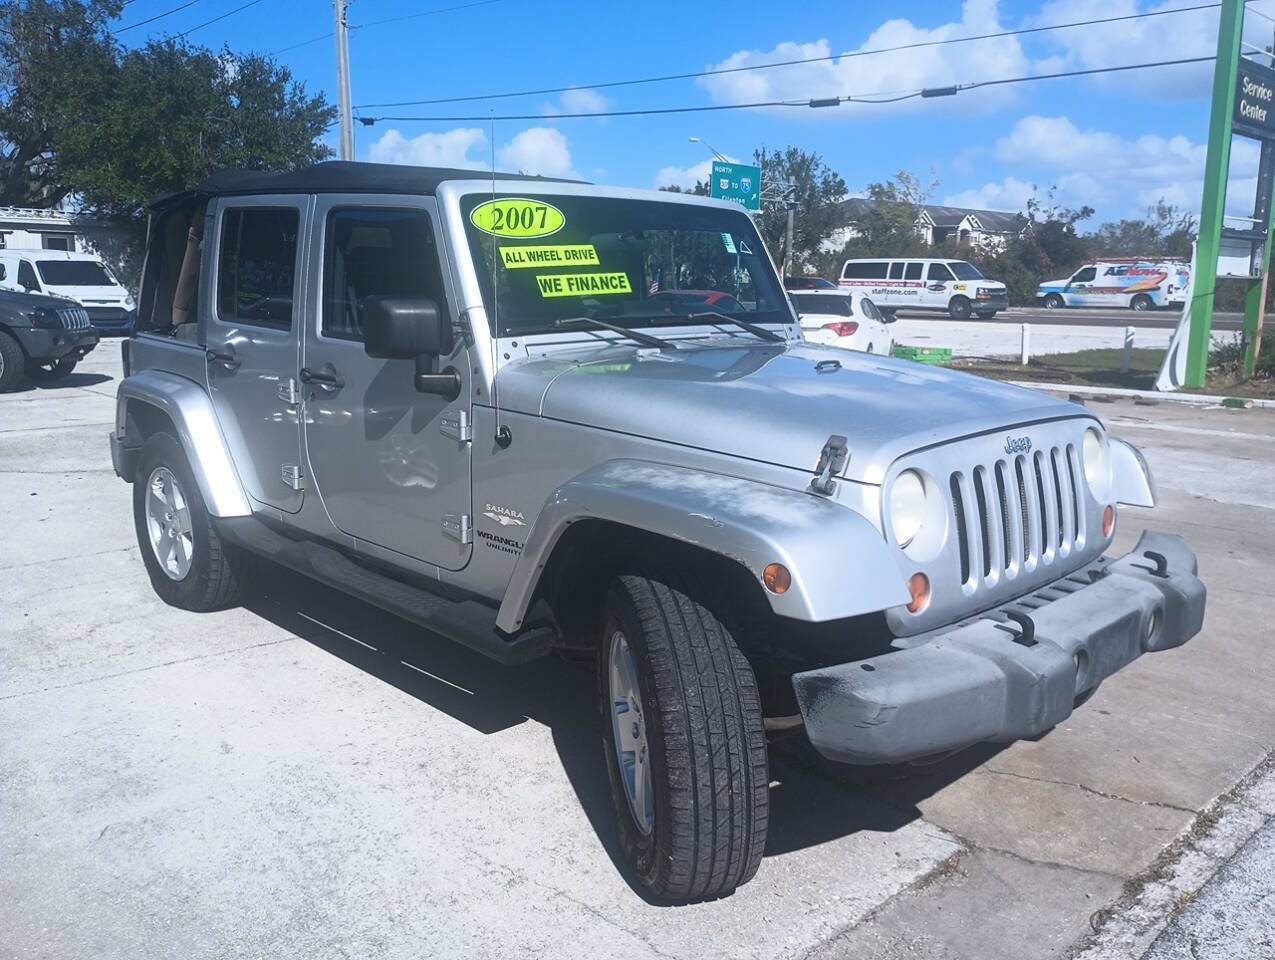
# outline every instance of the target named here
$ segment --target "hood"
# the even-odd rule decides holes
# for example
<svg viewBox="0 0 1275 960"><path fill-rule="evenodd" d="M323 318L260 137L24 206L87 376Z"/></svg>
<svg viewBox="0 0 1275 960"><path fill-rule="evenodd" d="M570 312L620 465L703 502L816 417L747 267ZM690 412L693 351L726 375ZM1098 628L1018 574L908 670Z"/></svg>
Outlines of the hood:
<svg viewBox="0 0 1275 960"><path fill-rule="evenodd" d="M844 477L879 484L890 464L901 455L923 447L1033 422L1088 415L1083 407L1038 392L955 371L807 343L727 345L681 342L674 353L615 345L517 361L501 368L499 386L502 405L531 414L812 472L825 442L833 433L847 437L850 457Z"/></svg>
<svg viewBox="0 0 1275 960"><path fill-rule="evenodd" d="M129 296L128 291L121 287L115 286L94 285L84 286L57 285L57 295L68 297L82 303L87 302L110 303L110 304L123 303Z"/></svg>
<svg viewBox="0 0 1275 960"><path fill-rule="evenodd" d="M43 308L48 309L63 309L69 306L79 306L75 301L65 297L35 294L7 289L0 289L0 309L14 309L26 311Z"/></svg>

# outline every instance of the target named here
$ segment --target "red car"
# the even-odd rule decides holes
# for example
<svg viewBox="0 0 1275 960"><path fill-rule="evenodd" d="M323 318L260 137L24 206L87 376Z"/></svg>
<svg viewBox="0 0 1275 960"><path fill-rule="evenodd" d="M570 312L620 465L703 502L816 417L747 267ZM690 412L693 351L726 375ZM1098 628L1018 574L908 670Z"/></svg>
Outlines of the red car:
<svg viewBox="0 0 1275 960"><path fill-rule="evenodd" d="M822 277L810 276L785 276L784 285L788 291L803 290L838 289L837 284Z"/></svg>
<svg viewBox="0 0 1275 960"><path fill-rule="evenodd" d="M649 296L648 301L663 306L667 313L694 312L701 310L712 310L722 313L732 313L743 312L745 308L737 299L728 293L706 290L664 290Z"/></svg>

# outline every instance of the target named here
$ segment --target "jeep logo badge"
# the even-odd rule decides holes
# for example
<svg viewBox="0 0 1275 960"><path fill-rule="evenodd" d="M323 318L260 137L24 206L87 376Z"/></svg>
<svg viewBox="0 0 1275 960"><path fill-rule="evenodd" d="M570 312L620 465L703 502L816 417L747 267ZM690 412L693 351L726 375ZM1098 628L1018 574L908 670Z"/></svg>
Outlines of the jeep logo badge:
<svg viewBox="0 0 1275 960"><path fill-rule="evenodd" d="M1007 436L1004 448L1005 454L1026 453L1032 449L1032 442L1030 438L1025 436L1019 437Z"/></svg>

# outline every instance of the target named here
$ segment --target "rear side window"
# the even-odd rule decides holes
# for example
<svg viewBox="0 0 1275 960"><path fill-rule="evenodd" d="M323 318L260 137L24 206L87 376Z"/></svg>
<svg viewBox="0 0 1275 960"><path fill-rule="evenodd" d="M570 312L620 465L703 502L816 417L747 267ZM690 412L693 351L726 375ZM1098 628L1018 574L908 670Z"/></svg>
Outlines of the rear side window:
<svg viewBox="0 0 1275 960"><path fill-rule="evenodd" d="M946 266L942 264L933 263L929 265L927 279L931 281L949 281L953 279L951 272Z"/></svg>
<svg viewBox="0 0 1275 960"><path fill-rule="evenodd" d="M40 291L41 287L36 277L36 274L30 261L22 260L19 264L17 276L18 285L30 291Z"/></svg>
<svg viewBox="0 0 1275 960"><path fill-rule="evenodd" d="M386 208L336 208L329 212L325 232L321 334L326 337L361 342L364 337L364 299L370 296L434 299L445 322L448 316L440 263L428 214L421 210Z"/></svg>
<svg viewBox="0 0 1275 960"><path fill-rule="evenodd" d="M904 265L902 262L894 262L889 265L888 279L900 279L903 277Z"/></svg>
<svg viewBox="0 0 1275 960"><path fill-rule="evenodd" d="M296 260L299 211L294 208L252 208L228 209L223 216L218 269L217 310L220 321L287 330L291 329L296 285Z"/></svg>
<svg viewBox="0 0 1275 960"><path fill-rule="evenodd" d="M923 265L920 263L913 262L907 264L906 271L904 277L905 280L920 280L921 278Z"/></svg>
<svg viewBox="0 0 1275 960"><path fill-rule="evenodd" d="M869 261L867 262L849 262L844 266L842 275L843 279L887 279L887 261Z"/></svg>

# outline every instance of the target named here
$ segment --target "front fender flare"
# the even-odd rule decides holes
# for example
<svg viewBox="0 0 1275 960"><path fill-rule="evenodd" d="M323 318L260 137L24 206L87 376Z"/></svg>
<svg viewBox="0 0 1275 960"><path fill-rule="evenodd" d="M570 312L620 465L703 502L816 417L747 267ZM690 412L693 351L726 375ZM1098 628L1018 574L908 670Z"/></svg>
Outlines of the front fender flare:
<svg viewBox="0 0 1275 960"><path fill-rule="evenodd" d="M132 404L145 404L158 409L170 420L185 451L209 513L217 517L249 516L252 512L217 424L211 401L203 387L189 380L163 371L143 371L124 378L117 391L116 436L131 446L135 440L126 434L129 410Z"/></svg>
<svg viewBox="0 0 1275 960"><path fill-rule="evenodd" d="M1158 499L1157 490L1152 473L1141 452L1130 443L1110 436L1109 443L1112 483L1112 497L1120 504L1155 508Z"/></svg>
<svg viewBox="0 0 1275 960"><path fill-rule="evenodd" d="M813 623L875 612L911 599L881 533L864 517L848 508L816 495L749 480L648 461L613 460L594 467L557 488L547 500L533 526L509 582L497 619L497 627L511 634L521 627L541 576L562 534L574 521L605 520L686 543L739 562L760 582L766 564L783 563L793 576L790 588L780 596L763 590L775 614Z"/></svg>

